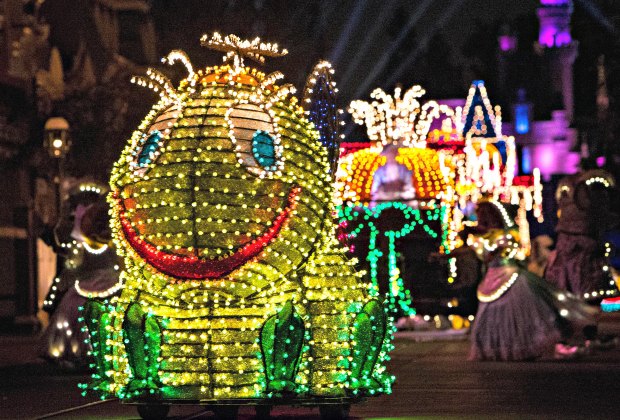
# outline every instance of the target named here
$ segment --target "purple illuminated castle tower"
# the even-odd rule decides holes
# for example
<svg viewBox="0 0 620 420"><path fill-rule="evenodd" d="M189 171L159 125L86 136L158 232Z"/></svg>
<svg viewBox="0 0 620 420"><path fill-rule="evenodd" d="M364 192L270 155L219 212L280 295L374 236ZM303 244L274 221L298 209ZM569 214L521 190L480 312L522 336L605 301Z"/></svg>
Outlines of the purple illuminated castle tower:
<svg viewBox="0 0 620 420"><path fill-rule="evenodd" d="M537 11L540 26L538 43L542 49L547 62L553 90L556 95L562 98L562 103L568 120L572 121L573 109L573 64L577 55L577 42L572 40L570 29L572 10L572 0L540 0L541 6Z"/></svg>
<svg viewBox="0 0 620 420"><path fill-rule="evenodd" d="M504 133L515 136L516 142L521 152L519 173L527 174L535 167L539 168L544 179L549 179L553 175L576 173L581 155L574 149L577 142L577 131L571 125L573 118L573 67L578 51L578 43L572 39L570 29L573 6L571 0L541 0L537 12L539 23L538 41L534 52L538 58L531 60L539 63L538 67L539 74L532 73L529 77L536 77L542 82L531 84L528 89L514 82L515 74L513 70L519 59L517 52L518 39L508 26L503 28L498 37L499 71L499 93L506 101L511 103L513 114L513 122L504 124ZM533 120L535 114L539 115L549 115L551 119Z"/></svg>

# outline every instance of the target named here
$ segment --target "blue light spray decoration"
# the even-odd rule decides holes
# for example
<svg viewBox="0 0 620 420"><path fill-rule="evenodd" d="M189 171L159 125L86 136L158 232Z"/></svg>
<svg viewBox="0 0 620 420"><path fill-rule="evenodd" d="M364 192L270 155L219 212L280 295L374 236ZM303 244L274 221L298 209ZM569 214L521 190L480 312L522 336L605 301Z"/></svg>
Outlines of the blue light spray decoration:
<svg viewBox="0 0 620 420"><path fill-rule="evenodd" d="M336 170L339 157L339 150L341 138L339 134L339 128L341 124L339 116L341 112L336 105L336 94L338 90L333 77L334 71L330 63L326 61L319 61L314 67L306 82L304 93L303 106L306 112L308 119L314 124L320 135L320 141L327 148L330 165L330 172L333 176Z"/></svg>

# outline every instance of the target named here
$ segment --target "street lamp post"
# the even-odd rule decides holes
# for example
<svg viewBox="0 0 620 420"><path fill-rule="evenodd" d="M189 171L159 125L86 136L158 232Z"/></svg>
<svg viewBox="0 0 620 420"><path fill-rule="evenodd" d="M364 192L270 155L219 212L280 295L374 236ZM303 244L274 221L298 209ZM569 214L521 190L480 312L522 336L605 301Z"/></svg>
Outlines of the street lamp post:
<svg viewBox="0 0 620 420"><path fill-rule="evenodd" d="M51 117L46 122L44 128L44 146L50 156L56 160L57 166L57 172L53 178L56 190L56 218L58 223L60 220L60 211L62 203L62 184L64 173L64 163L65 157L69 151L71 146L71 141L69 135L70 127L66 119L61 117Z"/></svg>
<svg viewBox="0 0 620 420"><path fill-rule="evenodd" d="M69 136L69 125L66 119L59 117L51 117L46 122L44 127L45 133L45 140L44 144L50 156L54 158L63 159L71 148L71 142Z"/></svg>
<svg viewBox="0 0 620 420"><path fill-rule="evenodd" d="M71 148L70 127L66 119L61 117L51 117L46 122L44 126L44 147L47 151L49 155L55 162L56 170L52 177L54 190L55 208L55 217L50 220L55 220L52 230L52 236L54 243L53 247L56 254L56 276L62 268L64 259L59 251L60 249L60 243L57 234L57 229L62 220L64 168L65 158Z"/></svg>

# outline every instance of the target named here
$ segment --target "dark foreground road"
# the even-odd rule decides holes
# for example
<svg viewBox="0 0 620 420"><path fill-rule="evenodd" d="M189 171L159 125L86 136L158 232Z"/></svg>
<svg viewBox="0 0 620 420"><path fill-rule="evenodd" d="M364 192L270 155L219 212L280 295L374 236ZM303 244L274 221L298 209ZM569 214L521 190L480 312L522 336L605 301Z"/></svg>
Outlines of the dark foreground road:
<svg viewBox="0 0 620 420"><path fill-rule="evenodd" d="M620 419L620 348L597 352L578 361L545 361L514 363L479 363L466 361L468 343L464 340L454 341L416 342L408 338L397 338L390 371L398 376L393 395L372 399L351 409L352 418L477 419ZM68 373L34 358L32 350L33 339L9 337L0 337L0 419L38 418L54 412L97 402L93 397L81 397L77 384L86 380L87 373ZM135 408L111 400L49 418L58 419L139 419ZM273 416L277 419L297 418L319 419L318 409L285 407L274 409ZM213 418L212 414L194 406L172 407L169 418L179 420ZM254 415L252 409L241 408L240 419L251 419Z"/></svg>

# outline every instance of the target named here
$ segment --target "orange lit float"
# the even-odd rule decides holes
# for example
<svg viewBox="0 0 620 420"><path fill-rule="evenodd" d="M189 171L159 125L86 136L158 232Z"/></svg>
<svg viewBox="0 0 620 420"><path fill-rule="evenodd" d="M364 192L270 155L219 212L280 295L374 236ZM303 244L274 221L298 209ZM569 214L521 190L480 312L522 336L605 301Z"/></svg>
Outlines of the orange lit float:
<svg viewBox="0 0 620 420"><path fill-rule="evenodd" d="M371 281L376 294L386 282L386 289L395 306L410 315L414 313L408 289L405 285L396 262L396 241L409 235L411 240L419 233L435 241L438 251L448 254L461 243L457 234L477 201L484 196L501 201L520 205L520 216L524 219L526 210L532 210L536 218L541 218L542 191L538 169L530 177L514 177L517 162L514 138L501 133L501 108L491 106L483 81L475 81L471 87L464 108L450 106L433 101L421 103L420 98L426 93L421 87L415 86L404 92L398 86L392 96L378 88L371 93L372 102L352 101L349 110L355 123L366 126L369 143L343 143L336 178L336 200L340 221L346 236L350 239L368 235L368 247L365 259L369 264ZM406 167L410 172L415 192L415 199L384 201L373 199L371 192L377 171L386 165L385 149L389 147L398 147L396 162ZM453 283L456 277L454 259L451 258L448 282ZM527 252L527 224L521 222L524 251ZM380 257L387 258L387 271L381 275Z"/></svg>

